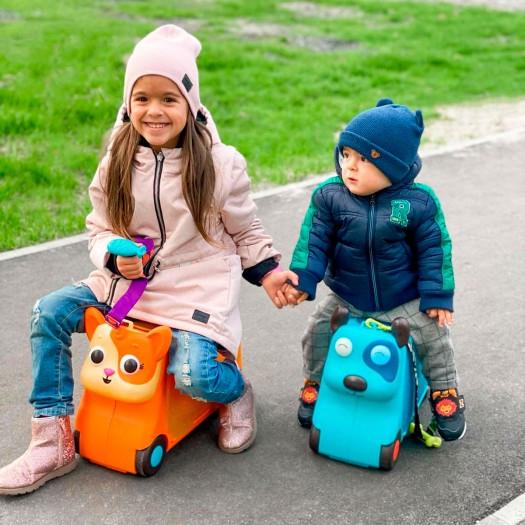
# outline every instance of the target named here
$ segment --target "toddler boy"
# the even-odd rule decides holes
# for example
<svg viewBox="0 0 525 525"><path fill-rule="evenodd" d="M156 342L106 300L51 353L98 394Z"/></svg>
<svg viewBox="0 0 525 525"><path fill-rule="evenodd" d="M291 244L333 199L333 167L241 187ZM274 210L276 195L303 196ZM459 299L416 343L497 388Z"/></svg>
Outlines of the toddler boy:
<svg viewBox="0 0 525 525"><path fill-rule="evenodd" d="M299 277L298 285L285 284L283 291L289 302L315 299L317 283L323 279L330 291L311 316L302 340L305 384L301 391L298 419L302 426L310 427L330 338L330 318L337 305L345 306L353 316L372 317L382 322L390 322L401 315L407 319L431 389L430 400L438 431L445 440L458 440L465 434L464 399L458 392L454 352L449 330L453 317L454 278L451 256L451 242L439 201L430 186L413 182L421 167L421 161L417 153L424 127L422 113L394 103L389 99L381 99L376 107L362 112L352 119L340 135L335 151L335 160L337 175L319 184L314 191L303 222L290 267Z"/></svg>

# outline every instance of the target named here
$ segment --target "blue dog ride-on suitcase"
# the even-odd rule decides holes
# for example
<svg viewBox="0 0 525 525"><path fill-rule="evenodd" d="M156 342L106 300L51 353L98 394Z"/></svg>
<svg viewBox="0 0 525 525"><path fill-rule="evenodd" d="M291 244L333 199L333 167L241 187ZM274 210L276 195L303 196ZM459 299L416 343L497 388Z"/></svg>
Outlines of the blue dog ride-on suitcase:
<svg viewBox="0 0 525 525"><path fill-rule="evenodd" d="M403 318L396 318L389 327L375 320L351 317L346 309L338 307L332 316L331 327L333 332L313 416L313 422L310 432L310 447L316 452L334 459L361 466L390 470L397 460L401 442L414 426L413 421L417 423L415 434L429 446L439 447L441 443L440 438L422 434L417 407L424 401L428 388L417 353L413 349L408 322Z"/></svg>

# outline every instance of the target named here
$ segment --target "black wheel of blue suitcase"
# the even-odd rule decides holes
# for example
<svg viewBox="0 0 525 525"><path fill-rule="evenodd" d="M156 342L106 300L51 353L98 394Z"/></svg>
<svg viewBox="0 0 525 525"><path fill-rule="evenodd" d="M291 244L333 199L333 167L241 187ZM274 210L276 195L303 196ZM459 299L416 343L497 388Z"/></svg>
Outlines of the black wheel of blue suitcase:
<svg viewBox="0 0 525 525"><path fill-rule="evenodd" d="M313 425L312 425L310 429L309 438L309 443L310 447L315 453L319 453L320 430Z"/></svg>
<svg viewBox="0 0 525 525"><path fill-rule="evenodd" d="M397 461L399 455L400 445L400 440L399 435L392 444L385 446L381 446L380 459L380 463L379 467L383 470L391 470L394 466Z"/></svg>

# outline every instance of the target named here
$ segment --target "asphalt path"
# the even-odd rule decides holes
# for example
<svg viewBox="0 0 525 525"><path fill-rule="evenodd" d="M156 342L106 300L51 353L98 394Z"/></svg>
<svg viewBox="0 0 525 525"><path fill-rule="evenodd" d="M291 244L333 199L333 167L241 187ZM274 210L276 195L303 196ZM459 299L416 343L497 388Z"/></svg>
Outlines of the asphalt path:
<svg viewBox="0 0 525 525"><path fill-rule="evenodd" d="M391 472L362 469L315 455L307 446L308 433L296 423L297 394L302 381L300 337L313 303L281 311L274 309L260 288L244 284L242 295L246 373L253 382L257 397L259 431L254 448L235 457L221 453L214 443L213 424L206 422L170 452L159 474L147 479L116 473L83 461L72 474L50 482L32 495L0 499L0 523L4 524L200 524L281 524L316 523L377 524L474 524L525 491L524 417L525 334L525 185L522 173L525 162L525 137L480 144L459 151L426 158L419 180L432 185L440 197L452 238L456 277L456 322L453 328L457 364L467 405L468 432L463 440L430 450L410 440L404 441L398 463ZM48 292L84 277L92 268L84 242L0 262L0 465L6 464L24 451L29 441L31 409L26 401L31 387L31 369L28 339L30 310L37 299ZM301 188L258 199L259 215L288 263L312 188ZM76 335L73 346L73 361L76 378L87 347L84 335Z"/></svg>

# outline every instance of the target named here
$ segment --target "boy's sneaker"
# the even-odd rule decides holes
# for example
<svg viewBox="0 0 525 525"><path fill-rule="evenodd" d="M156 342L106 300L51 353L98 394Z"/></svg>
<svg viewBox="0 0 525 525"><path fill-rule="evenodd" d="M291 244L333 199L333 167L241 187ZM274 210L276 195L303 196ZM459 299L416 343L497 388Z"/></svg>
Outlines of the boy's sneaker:
<svg viewBox="0 0 525 525"><path fill-rule="evenodd" d="M313 381L307 380L301 390L299 400L300 400L298 412L298 419L301 426L307 428L311 428L314 408L318 397L319 388L319 384Z"/></svg>
<svg viewBox="0 0 525 525"><path fill-rule="evenodd" d="M456 388L451 388L447 390L436 390L431 392L430 397L430 401L437 430L444 440L449 441L457 440L462 438L466 431L466 423L464 415L465 405L463 396L458 394Z"/></svg>

